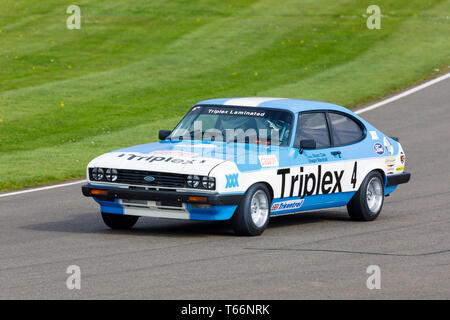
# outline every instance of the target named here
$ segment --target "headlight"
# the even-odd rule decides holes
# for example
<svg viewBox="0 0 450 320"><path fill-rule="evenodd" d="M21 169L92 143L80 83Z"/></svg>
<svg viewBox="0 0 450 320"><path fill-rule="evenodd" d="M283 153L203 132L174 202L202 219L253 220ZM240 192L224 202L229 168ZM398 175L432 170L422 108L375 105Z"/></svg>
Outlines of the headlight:
<svg viewBox="0 0 450 320"><path fill-rule="evenodd" d="M189 175L187 178L187 185L190 187L197 188L199 186L200 182L200 178L198 176L194 175Z"/></svg>
<svg viewBox="0 0 450 320"><path fill-rule="evenodd" d="M98 181L103 179L104 175L104 170L101 168L94 168L92 171L92 177L93 179Z"/></svg>
<svg viewBox="0 0 450 320"><path fill-rule="evenodd" d="M112 182L116 181L118 177L118 171L115 169L107 169L106 172L106 180Z"/></svg>
<svg viewBox="0 0 450 320"><path fill-rule="evenodd" d="M202 186L207 189L214 189L215 185L215 178L211 177L204 176L202 179Z"/></svg>

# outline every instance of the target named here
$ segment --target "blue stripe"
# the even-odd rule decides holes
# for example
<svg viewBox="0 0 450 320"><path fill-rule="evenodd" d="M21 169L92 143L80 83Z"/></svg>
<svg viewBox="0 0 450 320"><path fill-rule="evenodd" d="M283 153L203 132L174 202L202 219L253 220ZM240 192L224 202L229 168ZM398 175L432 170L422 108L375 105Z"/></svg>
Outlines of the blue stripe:
<svg viewBox="0 0 450 320"><path fill-rule="evenodd" d="M110 201L101 201L95 198L94 199L100 206L100 211L104 213L119 214L124 214L124 209L122 205L120 204L118 199L115 199L114 202Z"/></svg>
<svg viewBox="0 0 450 320"><path fill-rule="evenodd" d="M223 220L229 220L233 215L237 207L237 205L212 206L209 208L202 209L200 208L192 208L190 204L186 204L186 208L189 212L191 221L192 220L214 221Z"/></svg>
<svg viewBox="0 0 450 320"><path fill-rule="evenodd" d="M305 197L303 203L300 208L276 211L270 214L274 216L280 214L300 212L308 210L312 210L330 208L334 207L343 206L348 203L355 193L355 191L350 192L346 192L330 194L322 195L316 195ZM292 197L290 198L277 198L272 201L271 208L274 204L278 203L282 203L286 201L293 200L302 200L298 197Z"/></svg>

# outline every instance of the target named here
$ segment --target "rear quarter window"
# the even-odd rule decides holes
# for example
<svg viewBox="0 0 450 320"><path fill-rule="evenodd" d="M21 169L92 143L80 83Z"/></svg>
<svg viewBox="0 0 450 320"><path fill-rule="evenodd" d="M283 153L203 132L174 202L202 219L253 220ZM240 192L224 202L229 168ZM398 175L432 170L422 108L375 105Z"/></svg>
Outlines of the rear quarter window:
<svg viewBox="0 0 450 320"><path fill-rule="evenodd" d="M339 146L351 144L361 141L364 138L365 134L364 128L358 122L347 116L339 113L329 112L328 114L330 123L332 128L332 132L333 142L334 146Z"/></svg>

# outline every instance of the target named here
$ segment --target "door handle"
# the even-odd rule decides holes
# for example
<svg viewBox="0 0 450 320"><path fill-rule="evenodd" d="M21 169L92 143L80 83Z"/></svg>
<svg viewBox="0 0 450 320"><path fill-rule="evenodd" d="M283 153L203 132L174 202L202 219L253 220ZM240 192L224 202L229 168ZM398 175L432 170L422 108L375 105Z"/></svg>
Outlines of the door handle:
<svg viewBox="0 0 450 320"><path fill-rule="evenodd" d="M334 156L339 156L340 159L341 157L341 151L334 151L330 153Z"/></svg>

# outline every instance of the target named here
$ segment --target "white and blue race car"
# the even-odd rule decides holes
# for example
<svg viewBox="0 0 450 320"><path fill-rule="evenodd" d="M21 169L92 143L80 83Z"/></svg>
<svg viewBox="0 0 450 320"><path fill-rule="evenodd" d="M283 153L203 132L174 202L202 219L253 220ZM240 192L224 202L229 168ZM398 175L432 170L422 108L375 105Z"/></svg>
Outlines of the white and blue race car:
<svg viewBox="0 0 450 320"><path fill-rule="evenodd" d="M328 103L291 99L269 98L233 98L202 101L194 105L173 131L160 130L159 137L161 141L122 149L101 155L90 162L87 168L88 183L82 187L82 193L98 202L104 222L111 228L123 229L132 228L140 216L196 220L230 220L237 235L259 235L265 230L270 217L332 207L347 206L350 217L355 220L366 221L374 220L380 214L385 196L390 195L398 185L409 181L411 174L404 172L405 154L397 138L387 136L357 115L343 107Z"/></svg>

